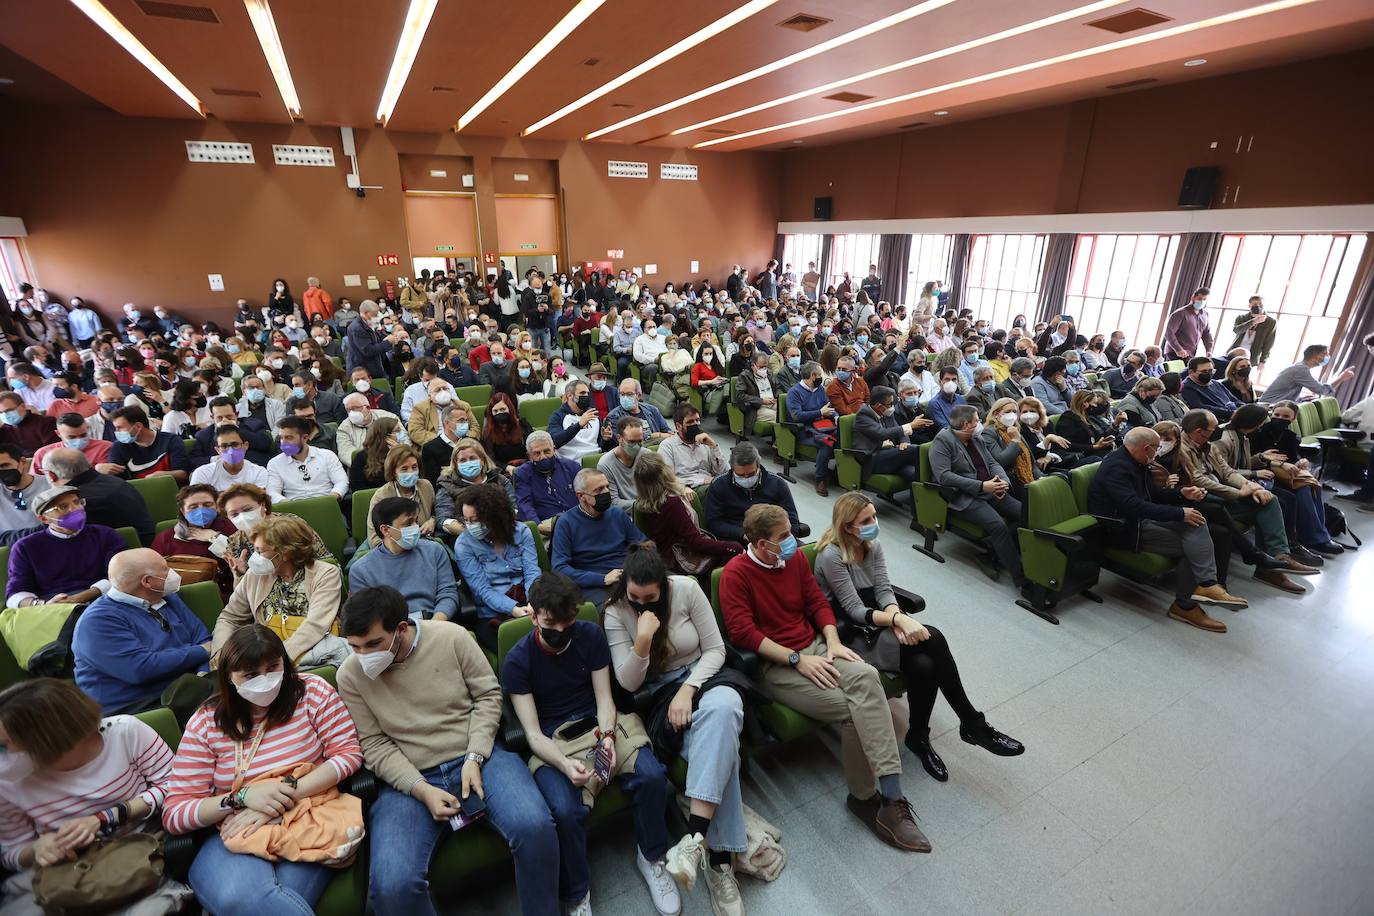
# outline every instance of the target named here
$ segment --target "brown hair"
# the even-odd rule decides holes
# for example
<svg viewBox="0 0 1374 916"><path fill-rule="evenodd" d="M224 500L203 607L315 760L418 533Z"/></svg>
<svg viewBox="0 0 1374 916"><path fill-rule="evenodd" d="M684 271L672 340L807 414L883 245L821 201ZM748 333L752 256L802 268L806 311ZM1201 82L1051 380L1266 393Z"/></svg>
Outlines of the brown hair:
<svg viewBox="0 0 1374 916"><path fill-rule="evenodd" d="M746 538L750 543L767 537L779 524L788 523L789 519L785 510L778 505L758 503L751 506L746 512L743 522L743 530Z"/></svg>
<svg viewBox="0 0 1374 916"><path fill-rule="evenodd" d="M387 455L392 447L386 444L387 437L401 428L399 420L392 417L379 417L374 419L365 435L362 450L365 457L365 472L370 479L385 476L385 464Z"/></svg>
<svg viewBox="0 0 1374 916"><path fill-rule="evenodd" d="M271 498L265 489L254 484L238 483L230 486L220 493L217 500L217 507L223 513L228 502L236 497L243 496L249 497L270 511L271 507Z"/></svg>
<svg viewBox="0 0 1374 916"><path fill-rule="evenodd" d="M51 678L38 678L17 683L0 693L0 726L15 749L28 754L39 767L48 767L98 730L101 720L101 707L72 682Z"/></svg>
<svg viewBox="0 0 1374 916"><path fill-rule="evenodd" d="M670 497L692 497L692 492L677 476L662 457L655 452L644 450L637 457L632 473L638 498L637 506L642 510L651 513L658 511Z"/></svg>
<svg viewBox="0 0 1374 916"><path fill-rule="evenodd" d="M274 514L265 518L252 529L251 538L254 544L260 539L280 558L284 558L298 569L310 568L316 560L313 531L308 524L298 517L287 514Z"/></svg>
<svg viewBox="0 0 1374 916"><path fill-rule="evenodd" d="M267 627L255 623L245 625L234 631L219 651L216 672L216 691L207 702L206 706L214 708L215 722L228 738L237 742L247 742L254 729L254 705L239 695L230 677L232 673L250 671L278 657L282 663L283 681L280 693L268 708L264 728L283 725L291 719L305 694L305 686L279 637Z"/></svg>
<svg viewBox="0 0 1374 916"><path fill-rule="evenodd" d="M398 444L387 453L384 463L384 476L389 481L396 482L399 466L408 458L414 458L417 464L421 464L421 453L419 449L409 444Z"/></svg>

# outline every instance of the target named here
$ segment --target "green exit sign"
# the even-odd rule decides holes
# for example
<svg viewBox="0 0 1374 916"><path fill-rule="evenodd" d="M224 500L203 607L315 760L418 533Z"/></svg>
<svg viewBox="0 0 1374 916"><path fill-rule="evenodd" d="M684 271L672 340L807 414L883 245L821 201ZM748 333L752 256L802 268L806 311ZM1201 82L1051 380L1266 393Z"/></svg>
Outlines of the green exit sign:
<svg viewBox="0 0 1374 916"><path fill-rule="evenodd" d="M538 248L538 245L535 243L525 243L520 245L520 250L534 250Z"/></svg>
<svg viewBox="0 0 1374 916"><path fill-rule="evenodd" d="M451 245L440 245L435 247L435 252L451 252L455 250L455 246Z"/></svg>

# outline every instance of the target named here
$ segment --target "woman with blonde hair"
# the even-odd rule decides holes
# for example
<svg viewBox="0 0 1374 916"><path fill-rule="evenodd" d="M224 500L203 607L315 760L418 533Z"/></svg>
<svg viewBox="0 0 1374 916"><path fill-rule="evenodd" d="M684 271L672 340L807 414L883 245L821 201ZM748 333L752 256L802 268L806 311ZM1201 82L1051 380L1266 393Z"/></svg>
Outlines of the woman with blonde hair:
<svg viewBox="0 0 1374 916"><path fill-rule="evenodd" d="M927 360L927 369L936 379L940 378L942 370L949 368L958 368L963 361L962 349L955 347L947 347L937 351L934 356ZM967 394L967 388L963 380L963 373L959 373L955 380L959 387L961 394Z"/></svg>
<svg viewBox="0 0 1374 916"><path fill-rule="evenodd" d="M1009 474L1012 495L1024 502L1025 488L1042 473L1021 433L1021 421L1017 401L1011 398L1001 398L992 404L982 436L994 458Z"/></svg>
<svg viewBox="0 0 1374 916"><path fill-rule="evenodd" d="M960 738L1000 756L1015 756L1024 752L1024 745L991 727L967 696L949 646L940 630L918 624L913 615L925 606L920 598L892 587L881 543L875 505L864 493L846 492L839 497L832 511L832 522L818 541L814 572L818 584L833 608L847 646L880 671L904 675L908 685L909 727L905 742L931 776L941 782L948 779L948 770L930 743L930 717L938 693L942 693L960 719Z"/></svg>
<svg viewBox="0 0 1374 916"><path fill-rule="evenodd" d="M1068 449L1091 461L1100 460L1118 444L1111 423L1107 416L1111 406L1107 395L1091 389L1083 389L1074 393L1070 401L1069 410L1061 415L1056 426L1056 432L1070 443Z"/></svg>
<svg viewBox="0 0 1374 916"><path fill-rule="evenodd" d="M236 335L226 339L224 343L226 352L234 364L243 369L253 369L260 363L260 356L256 344L249 339Z"/></svg>
<svg viewBox="0 0 1374 916"><path fill-rule="evenodd" d="M477 439L466 436L454 445L449 465L439 476L435 491L434 516L440 529L457 538L464 529L462 508L459 501L463 493L474 486L489 484L499 487L506 493L514 510L517 505L512 482L492 459Z"/></svg>
<svg viewBox="0 0 1374 916"><path fill-rule="evenodd" d="M1020 399L1017 403L1021 427L1021 439L1030 447L1033 457L1041 470L1066 470L1076 465L1078 457L1068 450L1068 440L1050 431L1047 413L1042 402L1037 397L1029 396Z"/></svg>
<svg viewBox="0 0 1374 916"><path fill-rule="evenodd" d="M367 536L370 547L374 549L381 545L382 538L373 524L372 511L382 499L400 497L412 500L418 505L418 511L415 523L420 525L422 536L427 536L433 533L436 523L434 515L435 499L435 486L421 475L421 451L410 444L399 444L388 451L384 463L385 483L377 489L370 500L367 515Z"/></svg>
<svg viewBox="0 0 1374 916"><path fill-rule="evenodd" d="M310 526L299 518L282 514L266 518L251 531L255 552L249 559L246 573L239 580L212 633L212 658L239 627L255 623L268 627L284 641L289 659L306 667L342 664L351 652L346 642L338 635L336 620L342 597L342 575L336 564L319 559L313 546Z"/></svg>
<svg viewBox="0 0 1374 916"><path fill-rule="evenodd" d="M385 469L386 456L393 447L405 439L404 431L396 417L374 417L365 435L362 447L354 454L349 467L349 487L351 492L380 487L386 482Z"/></svg>
<svg viewBox="0 0 1374 916"><path fill-rule="evenodd" d="M693 506L693 491L684 485L662 457L651 451L643 451L636 457L633 474L637 496L635 517L643 532L654 541L672 572L693 575L707 575L742 551L739 543L716 540L703 531Z"/></svg>

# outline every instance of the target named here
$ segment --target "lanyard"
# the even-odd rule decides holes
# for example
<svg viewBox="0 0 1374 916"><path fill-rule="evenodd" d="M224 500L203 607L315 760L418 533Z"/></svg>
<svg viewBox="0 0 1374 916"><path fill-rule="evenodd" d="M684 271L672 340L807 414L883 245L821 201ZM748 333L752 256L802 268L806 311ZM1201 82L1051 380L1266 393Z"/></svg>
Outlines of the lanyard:
<svg viewBox="0 0 1374 916"><path fill-rule="evenodd" d="M265 720L245 757L242 742L235 742L235 776L231 791L236 792L240 789L254 756L255 756L267 730L267 723Z"/></svg>

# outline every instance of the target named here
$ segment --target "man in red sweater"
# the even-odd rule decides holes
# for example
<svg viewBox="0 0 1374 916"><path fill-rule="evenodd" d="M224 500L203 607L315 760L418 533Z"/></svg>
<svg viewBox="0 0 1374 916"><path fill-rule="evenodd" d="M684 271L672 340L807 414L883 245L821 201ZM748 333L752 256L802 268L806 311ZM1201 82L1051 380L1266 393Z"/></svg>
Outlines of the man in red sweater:
<svg viewBox="0 0 1374 916"><path fill-rule="evenodd" d="M740 649L756 652L764 659L763 676L777 701L815 719L841 725L842 753L849 790L846 806L879 837L894 847L928 853L932 846L916 824L913 809L900 790L901 763L890 710L877 670L841 643L833 610L820 589L791 532L791 522L782 507L758 503L747 510L742 527L749 547L724 567L720 584L720 603L729 641Z"/></svg>

